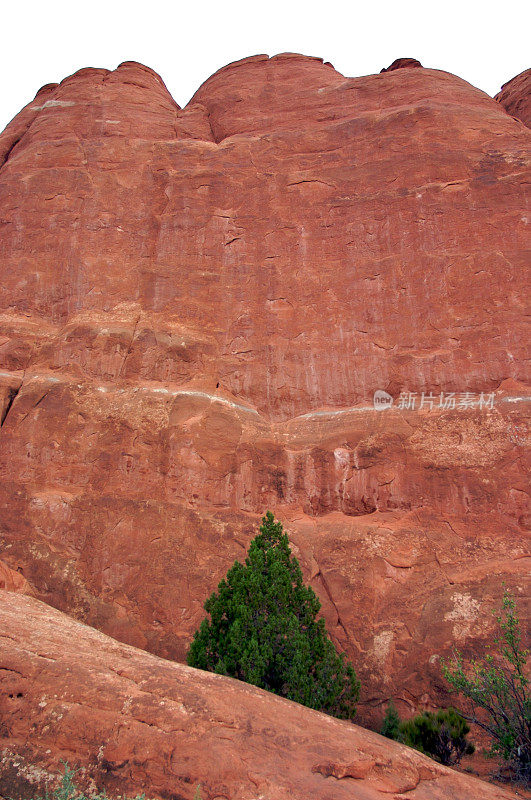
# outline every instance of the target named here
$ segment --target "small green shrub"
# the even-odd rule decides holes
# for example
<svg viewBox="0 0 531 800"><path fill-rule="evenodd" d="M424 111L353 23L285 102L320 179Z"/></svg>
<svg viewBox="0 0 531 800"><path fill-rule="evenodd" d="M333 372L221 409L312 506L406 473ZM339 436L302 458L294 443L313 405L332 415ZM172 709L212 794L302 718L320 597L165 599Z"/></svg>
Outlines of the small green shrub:
<svg viewBox="0 0 531 800"><path fill-rule="evenodd" d="M416 749L446 765L450 765L459 763L463 755L474 752L474 746L465 739L470 729L465 719L452 708L446 710L441 709L436 712L424 712L409 720L401 720L392 699L388 704L380 732L388 738L396 740Z"/></svg>
<svg viewBox="0 0 531 800"><path fill-rule="evenodd" d="M466 738L470 730L469 726L464 718L453 708L441 709L436 712L424 712L409 720L401 722L399 726L399 739L404 743L432 757L444 765L453 765L459 763L463 755L473 753L475 748Z"/></svg>
<svg viewBox="0 0 531 800"><path fill-rule="evenodd" d="M399 741L400 739L400 728L401 720L393 701L390 700L387 706L385 715L382 724L380 734L388 738Z"/></svg>

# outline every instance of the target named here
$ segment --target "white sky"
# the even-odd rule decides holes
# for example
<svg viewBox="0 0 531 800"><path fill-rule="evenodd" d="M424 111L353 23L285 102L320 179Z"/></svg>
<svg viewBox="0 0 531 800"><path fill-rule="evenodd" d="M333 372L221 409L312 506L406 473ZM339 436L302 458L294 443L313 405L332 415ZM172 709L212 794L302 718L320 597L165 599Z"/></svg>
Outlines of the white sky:
<svg viewBox="0 0 531 800"><path fill-rule="evenodd" d="M378 72L399 57L416 57L425 66L451 71L492 95L509 79L530 66L531 3L527 0L480 1L472 0L381 0L310 2L267 0L260 2L233 0L193 0L166 2L159 0L105 0L5 0L0 6L2 92L0 106L0 131L44 83L57 82L78 69L87 66L114 68L124 60L137 60L155 69L162 77L176 101L183 106L206 78L229 62L258 53L274 54L289 51L323 57L349 78Z"/></svg>

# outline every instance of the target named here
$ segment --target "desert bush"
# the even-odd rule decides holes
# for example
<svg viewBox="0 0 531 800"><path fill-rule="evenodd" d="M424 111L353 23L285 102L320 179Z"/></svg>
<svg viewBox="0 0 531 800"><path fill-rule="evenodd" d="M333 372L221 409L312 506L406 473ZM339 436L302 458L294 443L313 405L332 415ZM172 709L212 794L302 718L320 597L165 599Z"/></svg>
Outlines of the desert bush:
<svg viewBox="0 0 531 800"><path fill-rule="evenodd" d="M311 587L304 586L299 562L291 554L287 536L271 512L266 512L258 535L252 540L244 565L236 560L215 592L206 600L204 607L210 617L203 620L192 641L187 659L190 666L234 677L310 707L343 718L353 718L360 686L353 667L345 661L344 654L338 654L326 631L324 620L317 617L321 604Z"/></svg>
<svg viewBox="0 0 531 800"><path fill-rule="evenodd" d="M452 708L446 710L441 709L436 712L424 712L409 720L401 720L392 699L388 704L380 731L382 735L403 743L420 751L432 757L446 765L458 764L463 755L474 752L474 746L465 739L470 729L465 719Z"/></svg>
<svg viewBox="0 0 531 800"><path fill-rule="evenodd" d="M465 719L453 708L430 712L426 711L409 720L401 722L398 729L398 739L404 743L432 757L444 765L454 765L459 763L463 755L474 753L474 747L466 738L470 728Z"/></svg>
<svg viewBox="0 0 531 800"><path fill-rule="evenodd" d="M466 718L487 732L492 741L492 751L514 767L518 776L526 782L531 781L531 699L529 695L529 682L526 670L529 651L522 646L522 635L514 597L506 590L503 597L501 613L495 614L500 632L495 638L495 651L466 662L461 652L455 650L449 663L442 660L442 672L452 688L463 695L467 703Z"/></svg>

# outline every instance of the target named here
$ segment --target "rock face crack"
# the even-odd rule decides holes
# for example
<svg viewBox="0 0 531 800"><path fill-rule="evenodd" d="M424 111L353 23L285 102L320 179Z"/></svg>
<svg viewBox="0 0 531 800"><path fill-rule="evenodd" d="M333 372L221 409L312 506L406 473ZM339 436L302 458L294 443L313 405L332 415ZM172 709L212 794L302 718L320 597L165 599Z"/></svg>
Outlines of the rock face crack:
<svg viewBox="0 0 531 800"><path fill-rule="evenodd" d="M322 584L327 596L335 611L337 616L338 624L342 629L347 642L350 638L348 634L345 626L342 620L338 609L336 603L333 598L328 583L325 578L320 567L316 577L321 579Z"/></svg>
<svg viewBox="0 0 531 800"><path fill-rule="evenodd" d="M20 423L24 422L24 421L34 409L38 407L48 395L50 393L50 389L47 389L38 399L31 407L20 419Z"/></svg>
<svg viewBox="0 0 531 800"><path fill-rule="evenodd" d="M19 393L21 386L17 388L13 388L9 390L8 399L5 407L1 415L0 420L0 428L3 426L7 419L9 413L13 405L15 400Z"/></svg>
<svg viewBox="0 0 531 800"><path fill-rule="evenodd" d="M127 350L122 361L117 377L121 377L126 362L131 352L133 344L141 314L139 313L134 323L131 337L128 345Z"/></svg>
<svg viewBox="0 0 531 800"><path fill-rule="evenodd" d="M206 119L208 123L211 132L212 138L215 144L219 144L225 137L220 133L215 130L215 124L212 119L209 110L206 106L202 106L205 108L206 115Z"/></svg>

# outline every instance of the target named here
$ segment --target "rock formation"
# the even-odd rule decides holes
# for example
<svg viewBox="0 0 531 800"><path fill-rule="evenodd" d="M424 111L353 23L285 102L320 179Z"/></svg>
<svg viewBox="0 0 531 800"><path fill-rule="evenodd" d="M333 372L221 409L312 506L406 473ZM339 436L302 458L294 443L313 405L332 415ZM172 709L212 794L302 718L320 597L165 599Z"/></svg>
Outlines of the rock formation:
<svg viewBox="0 0 531 800"><path fill-rule="evenodd" d="M527 69L503 85L500 91L495 98L505 109L509 114L523 122L528 128L531 127L531 69Z"/></svg>
<svg viewBox="0 0 531 800"><path fill-rule="evenodd" d="M1 557L8 567L21 572L39 598L128 644L180 661L203 614L202 604L235 558L243 558L261 515L270 507L284 523L306 576L318 592L332 637L354 663L364 686L360 720L393 695L401 711L434 704L444 696L436 656L487 639L503 582L524 598L529 526L526 468L526 339L523 330L527 219L523 188L529 153L529 132L490 97L451 74L426 68L398 69L358 79L346 78L318 59L286 54L248 58L222 69L205 82L184 110L177 106L154 71L129 61L114 71L87 69L41 91L0 136L1 372ZM395 402L383 411L373 408L374 391L384 390Z"/></svg>
<svg viewBox="0 0 531 800"><path fill-rule="evenodd" d="M77 777L82 784L108 790L111 796L140 793L190 800L200 784L202 797L211 800L249 800L260 796L264 800L323 800L404 798L410 800L508 800L515 795L439 765L419 753L349 723L342 722L240 682L172 663L120 643L31 598L0 591L0 710L2 725L0 764L0 794L5 797L42 790L48 776L62 772L61 758L81 769Z"/></svg>
<svg viewBox="0 0 531 800"><path fill-rule="evenodd" d="M416 59L410 58L397 58L389 67L381 69L381 73L382 73L404 68L422 68L422 64Z"/></svg>
<svg viewBox="0 0 531 800"><path fill-rule="evenodd" d="M28 582L21 573L13 570L1 561L0 562L0 589L4 589L8 591L16 592L24 594L32 594L31 588Z"/></svg>

